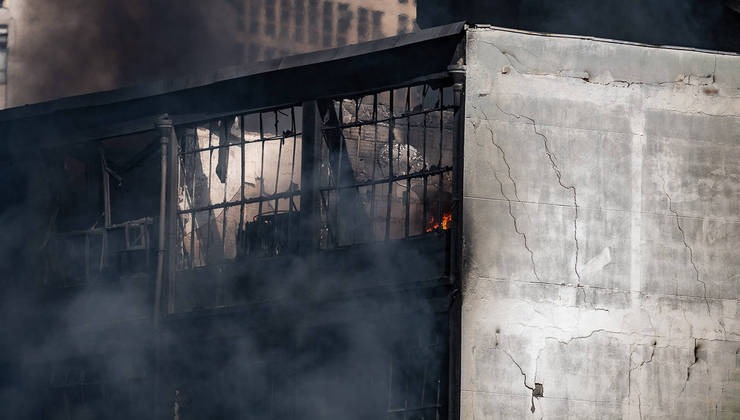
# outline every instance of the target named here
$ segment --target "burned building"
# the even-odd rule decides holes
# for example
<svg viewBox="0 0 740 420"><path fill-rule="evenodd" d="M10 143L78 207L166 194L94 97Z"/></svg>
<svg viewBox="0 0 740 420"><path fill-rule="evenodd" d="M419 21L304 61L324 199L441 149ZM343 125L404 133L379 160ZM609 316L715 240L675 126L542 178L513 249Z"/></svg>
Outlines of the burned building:
<svg viewBox="0 0 740 420"><path fill-rule="evenodd" d="M6 418L382 418L401 419L569 417L636 418L665 415L678 418L734 417L739 413L738 225L736 220L740 153L740 58L735 54L651 46L571 36L548 35L458 23L351 46L282 58L202 76L57 100L1 111L4 240L2 249L3 331L1 406Z"/></svg>
<svg viewBox="0 0 740 420"><path fill-rule="evenodd" d="M10 307L21 300L17 295L2 307L23 313L22 325L34 325L34 331L8 331L6 338L24 341L5 353L8 417L55 418L286 418L447 416L449 387L449 304L453 291L453 191L456 136L460 135L462 85L446 70L460 50L462 24L424 33L257 64L216 80L200 79L101 93L4 111L6 179L18 180L31 190L6 205L20 229L12 240L30 246L16 252L34 254L8 268L8 276L27 278L19 292L45 309L39 312ZM34 135L35 150L26 149L28 120L53 118ZM14 400L9 393L23 388L23 399Z"/></svg>

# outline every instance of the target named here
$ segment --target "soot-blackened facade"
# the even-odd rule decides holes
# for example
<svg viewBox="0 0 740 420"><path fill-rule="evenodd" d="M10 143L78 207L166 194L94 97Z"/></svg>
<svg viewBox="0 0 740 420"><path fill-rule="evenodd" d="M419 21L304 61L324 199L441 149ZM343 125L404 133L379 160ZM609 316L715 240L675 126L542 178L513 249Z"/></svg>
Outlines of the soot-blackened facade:
<svg viewBox="0 0 740 420"><path fill-rule="evenodd" d="M3 350L0 391L5 418L427 418L445 418L456 411L457 379L457 321L458 237L463 79L459 60L464 26L457 24L363 44L257 64L247 69L231 69L207 79L189 79L53 101L0 112L7 196L2 213L10 225L6 255L17 257L2 270L9 293L4 307L17 317L19 327L4 330L4 341L17 343Z"/></svg>

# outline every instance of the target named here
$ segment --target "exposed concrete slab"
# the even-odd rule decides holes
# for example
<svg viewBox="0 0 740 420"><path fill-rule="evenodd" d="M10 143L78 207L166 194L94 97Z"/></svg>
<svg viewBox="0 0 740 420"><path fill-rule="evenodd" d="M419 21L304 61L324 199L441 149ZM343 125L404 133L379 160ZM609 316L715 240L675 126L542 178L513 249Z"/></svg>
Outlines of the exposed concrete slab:
<svg viewBox="0 0 740 420"><path fill-rule="evenodd" d="M740 269L740 56L491 29L473 29L468 31L467 58L464 202L464 269L462 331L462 418L628 418L737 418L740 414ZM536 383L542 384L543 395L533 398Z"/></svg>

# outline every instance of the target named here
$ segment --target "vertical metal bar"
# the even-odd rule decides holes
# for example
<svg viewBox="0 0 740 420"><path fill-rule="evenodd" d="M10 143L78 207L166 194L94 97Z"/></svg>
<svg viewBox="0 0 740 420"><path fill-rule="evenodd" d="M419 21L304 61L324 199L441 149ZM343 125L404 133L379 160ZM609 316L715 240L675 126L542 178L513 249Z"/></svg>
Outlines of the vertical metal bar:
<svg viewBox="0 0 740 420"><path fill-rule="evenodd" d="M195 220L196 212L194 211L188 212L191 216L191 232L190 245L191 253L190 269L194 268L195 260L195 250L194 245L195 247L196 224L196 218Z"/></svg>
<svg viewBox="0 0 740 420"><path fill-rule="evenodd" d="M207 184L208 186L207 191L208 205L211 205L211 198L212 174L213 149L212 146L212 128L211 130L212 121L211 121L208 128L209 158L209 168L207 178ZM212 209L208 209L207 228L206 246L205 261L206 266L210 263L211 233L211 221L213 212Z"/></svg>
<svg viewBox="0 0 740 420"><path fill-rule="evenodd" d="M233 116L230 120L226 119L222 120L222 134L223 138L219 140L219 146L223 146L218 149L219 157L219 161L227 162L224 168L223 177L223 182L224 186L223 191L222 228L221 233L221 244L220 259L224 260L226 256L227 234L227 214L230 207L226 205L227 199L227 190L229 178L228 163L231 147L229 142L230 134L230 128L233 123ZM216 297L217 305L223 305L224 297L223 275L220 272L217 276ZM226 153L226 159L221 159L222 153Z"/></svg>
<svg viewBox="0 0 740 420"><path fill-rule="evenodd" d="M393 152L392 152L394 140L394 128L395 124L394 111L394 92L391 88L389 92L390 103L389 104L389 126L388 145L389 155L388 159L389 167L389 179L387 195L385 238L386 242L390 237L390 226L392 211L391 213L392 197L392 191L394 171L393 170Z"/></svg>
<svg viewBox="0 0 740 420"><path fill-rule="evenodd" d="M357 148L356 155L356 165L360 168L360 158L362 135L362 124L358 124ZM356 101L355 123L359 123L359 112L362 101L362 97ZM352 230L352 244L357 244L357 239L356 235L358 230L356 225ZM357 195L359 199L360 194L360 190L358 186L357 191ZM361 204L358 200L357 208L359 212ZM358 169L360 172L362 169Z"/></svg>
<svg viewBox="0 0 740 420"><path fill-rule="evenodd" d="M192 182L191 186L192 200L191 209L195 206L196 200L195 176L196 161L201 159L201 152L194 152L192 155ZM195 243L196 211L192 211L191 226L191 268L194 267L196 253L194 247ZM192 127L193 132L194 150L199 150L199 142L197 129L197 125ZM199 253L201 252L199 244Z"/></svg>
<svg viewBox="0 0 740 420"><path fill-rule="evenodd" d="M277 160L276 171L274 194L277 195L278 193L279 181L279 175L281 163L283 145L285 140L283 135L279 134L278 119L278 110L274 111L275 125L275 129L276 137L280 137L278 141L279 141L279 151ZM275 197L275 202L273 216L273 241L275 247L279 246L278 241L278 220L279 198Z"/></svg>
<svg viewBox="0 0 740 420"><path fill-rule="evenodd" d="M426 231L428 222L427 215L427 201L428 179L428 175L426 172L428 171L427 158L427 120L428 114L426 110L423 110L423 147L422 156L424 176L423 179L423 201L422 234ZM422 107L428 90L428 85L425 85L422 101Z"/></svg>
<svg viewBox="0 0 740 420"><path fill-rule="evenodd" d="M302 104L302 143L301 166L301 223L300 245L301 253L306 254L311 253L319 249L320 245L321 221L321 200L320 185L322 125L316 101L307 101Z"/></svg>
<svg viewBox="0 0 740 420"><path fill-rule="evenodd" d="M166 231L166 221L169 217L167 206L168 174L168 160L171 160L172 151L168 152L167 146L171 141L171 134L173 130L172 122L166 114L162 114L155 123L160 135L161 168L160 203L157 260L157 270L155 280L153 319L153 326L156 331L160 326L162 286L164 276L165 264L166 241L165 237ZM154 355L152 413L154 418L159 417L158 409L159 393L160 389L159 382L160 371L159 366L160 353L159 334L155 331ZM169 149L174 149L172 144Z"/></svg>
<svg viewBox="0 0 740 420"><path fill-rule="evenodd" d="M167 173L168 161L167 145L169 141L169 131L173 125L166 114L157 119L156 125L160 136L161 169L159 224L158 231L157 266L155 285L153 316L153 324L156 329L159 325L162 285L164 274L164 270L166 246L166 222L167 214L166 210L167 200ZM86 266L88 259L86 258Z"/></svg>
<svg viewBox="0 0 740 420"><path fill-rule="evenodd" d="M377 115L378 109L377 92L373 96L373 111L372 116L374 137L373 142L372 171L371 180L375 181L377 161L377 153L378 131L379 125ZM371 188L372 197L371 198L371 208L370 212L371 216L372 236L375 239L376 200L376 184L374 181Z"/></svg>
<svg viewBox="0 0 740 420"><path fill-rule="evenodd" d="M182 191L183 203L182 207L184 208L191 205L188 196L187 175L185 171L186 165L184 160L185 156L183 152L186 146L185 144L187 136L186 129L183 129L182 134L182 142L178 137L178 152L177 156L179 165L178 178L178 195L180 191ZM177 218L178 232L181 236L178 237L178 247L181 247L182 251L181 259L178 262L178 268L182 269L186 269L188 264L189 254L186 249L185 243L187 234L186 233L184 219L183 215L179 213L181 209L178 204Z"/></svg>
<svg viewBox="0 0 740 420"><path fill-rule="evenodd" d="M356 106L355 113L355 121L358 125L358 138L356 152L356 159L358 163L360 159L361 145L361 137L362 126L359 122L359 112L362 102L362 98L355 100L355 108Z"/></svg>
<svg viewBox="0 0 740 420"><path fill-rule="evenodd" d="M176 133L174 127L170 126L170 138L168 148L169 152L168 185L169 194L168 195L167 220L168 240L167 248L168 252L167 275L168 283L168 314L173 314L175 310L175 286L176 264L176 250L178 249L177 232L176 228L178 216L179 194L178 188L179 182L179 167L178 144Z"/></svg>
<svg viewBox="0 0 740 420"><path fill-rule="evenodd" d="M263 203L262 198L264 194L264 165L265 145L263 124L262 111L259 114L259 126L260 132L261 152L260 175L260 183L259 196L260 198L258 206L258 215L261 216L262 215Z"/></svg>
<svg viewBox="0 0 740 420"><path fill-rule="evenodd" d="M404 237L409 237L410 217L410 206L411 184L411 180L410 175L411 171L410 158L410 132L411 128L410 121L411 117L407 114L406 148L406 159L407 157L406 174L407 178L406 183L405 213ZM406 114L410 113L410 93L411 87L407 87L406 104Z"/></svg>
<svg viewBox="0 0 740 420"><path fill-rule="evenodd" d="M442 165L443 146L444 128L444 88L440 86L440 98L439 102L440 122L439 120L440 126L439 152L438 169L441 171ZM443 185L444 173L440 172L439 175L437 199L437 218L435 222L441 229L443 213L442 207Z"/></svg>
<svg viewBox="0 0 740 420"><path fill-rule="evenodd" d="M229 176L228 171L228 164L225 169L224 177L223 200L223 210L222 215L223 215L221 236L222 240L222 254L226 256L226 248L227 238L226 240L227 219L226 219L228 207L226 204L228 197L227 198ZM219 149L219 160L221 160L221 154L224 153L228 154L226 162L228 162L228 155L230 155L230 148L233 147L229 145L230 131L230 123L233 124L233 117L231 117L231 121L224 119L223 124L223 132L224 140L218 143L226 145Z"/></svg>
<svg viewBox="0 0 740 420"><path fill-rule="evenodd" d="M295 107L291 107L291 131L293 135L292 157L291 160L291 171L289 189L289 212L297 208L294 203L293 191L295 166L295 161L297 142L297 130L295 118Z"/></svg>
<svg viewBox="0 0 740 420"><path fill-rule="evenodd" d="M342 128L344 123L343 116L343 99L339 99L339 111L338 132L339 148L337 168L337 173L335 179L336 183L335 185L336 189L335 194L336 194L335 203L335 229L336 233L335 237L336 241L335 245L340 245L340 242L343 236L340 224L340 213L341 197L340 190L342 169L344 137L344 129Z"/></svg>
<svg viewBox="0 0 740 420"><path fill-rule="evenodd" d="M108 172L106 158L102 146L99 150L101 161L102 180L103 186L104 217L104 227L111 227L111 214L110 191L110 175Z"/></svg>
<svg viewBox="0 0 740 420"><path fill-rule="evenodd" d="M288 212L287 245L292 249L293 245L292 240L294 225L293 221L294 215L293 211L295 208L293 192L295 165L297 138L297 129L295 121L295 107L291 105L291 132L293 135L293 139L291 163L291 170L288 191L289 195Z"/></svg>
<svg viewBox="0 0 740 420"><path fill-rule="evenodd" d="M243 229L244 225L244 220L245 206L244 202L245 198L245 160L246 156L245 149L245 138L244 115L239 116L240 132L240 149L241 154L240 193L241 200L240 211L239 232L241 233Z"/></svg>

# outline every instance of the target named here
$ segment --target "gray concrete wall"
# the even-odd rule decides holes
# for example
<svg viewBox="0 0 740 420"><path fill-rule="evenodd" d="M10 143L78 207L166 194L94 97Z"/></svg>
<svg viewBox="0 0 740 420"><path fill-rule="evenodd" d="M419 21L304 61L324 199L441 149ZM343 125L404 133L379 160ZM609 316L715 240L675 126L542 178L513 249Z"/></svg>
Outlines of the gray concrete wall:
<svg viewBox="0 0 740 420"><path fill-rule="evenodd" d="M644 46L571 37L539 35L475 27L468 32L466 99L464 206L464 263L462 333L462 419L582 418L675 419L740 418L740 56Z"/></svg>

